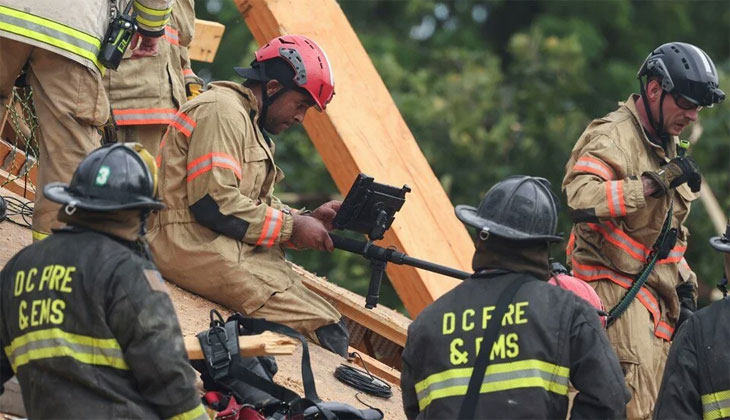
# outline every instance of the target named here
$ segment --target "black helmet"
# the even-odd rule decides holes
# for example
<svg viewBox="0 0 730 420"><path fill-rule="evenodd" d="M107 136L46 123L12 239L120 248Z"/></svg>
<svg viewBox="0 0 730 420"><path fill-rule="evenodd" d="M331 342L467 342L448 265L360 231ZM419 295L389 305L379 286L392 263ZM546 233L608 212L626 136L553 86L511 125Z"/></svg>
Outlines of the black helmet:
<svg viewBox="0 0 730 420"><path fill-rule="evenodd" d="M678 42L673 42L662 45L651 52L642 65L638 73L638 78L656 76L660 78L662 90L674 95L681 95L691 102L699 106L710 107L717 103L721 103L725 97L725 93L718 88L719 83L717 70L711 58L702 50L694 45Z"/></svg>
<svg viewBox="0 0 730 420"><path fill-rule="evenodd" d="M67 205L69 209L79 208L84 210L101 212L132 209L163 209L165 204L155 198L156 179L145 161L145 155L151 163L151 155L138 145L111 144L92 151L78 166L69 185L62 183L50 183L43 188L45 196L52 201Z"/></svg>
<svg viewBox="0 0 730 420"><path fill-rule="evenodd" d="M729 220L726 228L726 232L719 236L714 237L710 239L710 243L713 248L721 252L730 253L730 220Z"/></svg>
<svg viewBox="0 0 730 420"><path fill-rule="evenodd" d="M518 241L536 241L555 242L562 241L562 236L556 234L559 205L558 199L550 189L550 182L543 178L518 175L509 177L493 186L487 193L477 209L471 206L463 205L456 206L455 211L457 216L463 223L481 230L479 234L481 239L485 240L491 235L495 235L504 239Z"/></svg>

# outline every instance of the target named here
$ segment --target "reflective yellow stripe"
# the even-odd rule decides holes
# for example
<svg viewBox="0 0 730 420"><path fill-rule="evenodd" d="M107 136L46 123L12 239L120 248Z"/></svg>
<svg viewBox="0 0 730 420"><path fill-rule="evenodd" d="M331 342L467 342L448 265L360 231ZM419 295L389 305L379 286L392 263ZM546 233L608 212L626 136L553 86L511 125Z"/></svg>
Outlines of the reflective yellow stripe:
<svg viewBox="0 0 730 420"><path fill-rule="evenodd" d="M140 16L136 17L137 22L145 25L151 28L161 28L165 26L169 21L169 17L159 21L154 21L146 19Z"/></svg>
<svg viewBox="0 0 730 420"><path fill-rule="evenodd" d="M33 241L40 241L50 236L50 234L38 231L32 230L32 237ZM2 27L1 23L0 25L0 29Z"/></svg>
<svg viewBox="0 0 730 420"><path fill-rule="evenodd" d="M69 333L57 328L29 332L14 339L4 350L14 369L35 360L57 357L71 357L83 363L108 366L120 369L128 369L118 342L113 338L99 338Z"/></svg>
<svg viewBox="0 0 730 420"><path fill-rule="evenodd" d="M91 61L103 73L103 68L98 61L97 56L100 46L100 41L91 35L47 19L0 5L0 29L12 33L56 47Z"/></svg>
<svg viewBox="0 0 730 420"><path fill-rule="evenodd" d="M167 420L206 420L210 419L201 403L200 405L190 410L170 418Z"/></svg>
<svg viewBox="0 0 730 420"><path fill-rule="evenodd" d="M538 387L557 394L568 396L569 368L538 360L533 359L521 361L489 365L479 392L486 393L520 388ZM465 395L474 368L456 368L430 375L425 379L415 384L415 389L418 395L419 406L420 410L425 409L433 400L446 397Z"/></svg>
<svg viewBox="0 0 730 420"><path fill-rule="evenodd" d="M4 6L0 6L0 13L4 14L28 21L66 34L90 44L94 45L99 49L101 45L101 41L94 36L64 25L57 22L34 15Z"/></svg>
<svg viewBox="0 0 730 420"><path fill-rule="evenodd" d="M726 390L704 395L700 398L703 406L703 418L707 420L711 420L730 417L730 390Z"/></svg>
<svg viewBox="0 0 730 420"><path fill-rule="evenodd" d="M145 6L139 2L140 1L135 0L134 4L134 8L147 14L155 16L165 16L171 13L172 7L165 9L153 9Z"/></svg>

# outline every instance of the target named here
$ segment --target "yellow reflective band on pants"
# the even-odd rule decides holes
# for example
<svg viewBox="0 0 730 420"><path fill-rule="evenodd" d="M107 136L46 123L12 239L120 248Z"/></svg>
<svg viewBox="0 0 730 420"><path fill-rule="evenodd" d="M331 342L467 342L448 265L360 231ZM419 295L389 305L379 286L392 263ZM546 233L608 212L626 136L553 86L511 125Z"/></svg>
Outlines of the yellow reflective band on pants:
<svg viewBox="0 0 730 420"><path fill-rule="evenodd" d="M730 417L730 390L727 390L704 395L701 398L703 409L703 419L708 420L718 419Z"/></svg>
<svg viewBox="0 0 730 420"><path fill-rule="evenodd" d="M481 394L521 388L538 387L560 395L568 396L569 368L538 360L532 359L522 361L494 364L488 366L480 391ZM425 379L415 384L420 410L422 411L433 401L440 398L466 395L473 368L455 368L430 375Z"/></svg>
<svg viewBox="0 0 730 420"><path fill-rule="evenodd" d="M201 403L198 406L190 410L170 418L167 420L209 420L210 418Z"/></svg>
<svg viewBox="0 0 730 420"><path fill-rule="evenodd" d="M15 34L56 47L88 60L92 62L100 71L104 70L97 58L101 45L100 40L89 34L45 18L4 6L0 6L0 30Z"/></svg>
<svg viewBox="0 0 730 420"><path fill-rule="evenodd" d="M30 362L43 359L59 357L70 357L82 363L102 366L106 366L124 370L128 369L118 342L113 338L98 338L82 335L69 333L57 328L34 331L15 338L4 350L14 370Z"/></svg>

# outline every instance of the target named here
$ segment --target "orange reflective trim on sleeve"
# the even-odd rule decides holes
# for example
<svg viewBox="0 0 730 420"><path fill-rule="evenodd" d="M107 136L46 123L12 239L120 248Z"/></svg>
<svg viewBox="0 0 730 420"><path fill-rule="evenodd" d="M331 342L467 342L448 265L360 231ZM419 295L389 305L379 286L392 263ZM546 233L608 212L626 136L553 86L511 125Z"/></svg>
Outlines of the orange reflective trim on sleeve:
<svg viewBox="0 0 730 420"><path fill-rule="evenodd" d="M623 195L623 180L619 181L607 181L605 184L607 203L611 217L618 217L626 215L625 201Z"/></svg>
<svg viewBox="0 0 730 420"><path fill-rule="evenodd" d="M271 207L267 207L265 219L262 229L262 231L255 245L262 245L268 248L272 247L281 230L283 223L283 213L280 211Z"/></svg>
<svg viewBox="0 0 730 420"><path fill-rule="evenodd" d="M196 122L188 116L183 112L179 110L172 120L169 124L185 135L188 139L192 134L192 132L196 126Z"/></svg>
<svg viewBox="0 0 730 420"><path fill-rule="evenodd" d="M223 153L212 152L202 156L196 159L187 166L187 182L189 183L202 174L211 170L215 167L223 168L232 170L238 179L241 180L241 168L237 160L230 155Z"/></svg>
<svg viewBox="0 0 730 420"><path fill-rule="evenodd" d="M573 167L573 172L587 172L598 176L607 181L611 180L615 178L613 170L607 165L598 159L588 156L581 156Z"/></svg>
<svg viewBox="0 0 730 420"><path fill-rule="evenodd" d="M168 25L165 27L165 31L163 35L163 38L171 44L174 45L179 45L179 32L175 29Z"/></svg>
<svg viewBox="0 0 730 420"><path fill-rule="evenodd" d="M195 74L193 70L189 68L185 68L184 70L183 68L183 75L186 76L195 76Z"/></svg>
<svg viewBox="0 0 730 420"><path fill-rule="evenodd" d="M627 214L625 204L624 193L623 189L624 181L622 180L620 181L615 181L617 186L617 199L619 203L619 207L620 215L624 216Z"/></svg>
<svg viewBox="0 0 730 420"><path fill-rule="evenodd" d="M141 125L165 125L170 124L174 119L178 109L170 108L142 108L140 109L135 109L113 110L114 119L118 126Z"/></svg>
<svg viewBox="0 0 730 420"><path fill-rule="evenodd" d="M157 155L155 160L158 167L158 168L161 167L162 153L162 151L166 143L167 137L169 134L169 126L168 126L164 133L158 149Z"/></svg>

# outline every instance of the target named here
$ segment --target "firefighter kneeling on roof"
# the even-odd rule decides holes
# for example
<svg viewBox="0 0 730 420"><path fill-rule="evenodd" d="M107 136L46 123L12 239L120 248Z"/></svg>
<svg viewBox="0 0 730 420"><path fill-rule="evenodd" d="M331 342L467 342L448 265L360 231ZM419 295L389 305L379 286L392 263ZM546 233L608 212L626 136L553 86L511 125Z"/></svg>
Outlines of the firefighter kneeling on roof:
<svg viewBox="0 0 730 420"><path fill-rule="evenodd" d="M333 244L327 233L341 203L334 201L324 204L308 215L289 208L274 195L274 186L285 177L274 161L275 143L267 133L277 134L301 122L311 106L322 111L334 95L334 85L327 57L317 44L304 36L286 35L275 39L257 51L251 68L235 70L248 80L243 84L228 82L211 83L208 90L182 106L162 141L159 154L161 197L168 207L156 216L149 237L155 259L165 278L186 289L238 312L291 326L323 347L341 355L347 355L349 336L340 315L334 307L302 284L301 276L286 262L283 246L333 251Z"/></svg>
<svg viewBox="0 0 730 420"><path fill-rule="evenodd" d="M584 300L569 291L550 285L549 243L562 240L556 234L558 203L546 179L515 175L497 184L487 193L479 207L457 206L456 213L463 222L478 229L477 249L473 259L474 274L426 308L410 326L403 356L402 385L404 409L408 418L431 419L496 418L566 418L568 407L568 385L570 381L578 391L571 410L571 418L625 418L626 403L630 397L615 353L611 350L595 309Z"/></svg>
<svg viewBox="0 0 730 420"><path fill-rule="evenodd" d="M23 249L6 264L0 276L0 388L15 372L21 386L26 411L30 418L146 418L207 419L194 385L195 376L186 355L179 325L164 283L140 240L148 211L164 207L154 196L156 181L143 159L154 165L152 157L138 145L117 144L95 150L81 162L70 184L50 183L43 189L47 198L63 205L58 218L69 226L55 231L46 239Z"/></svg>

